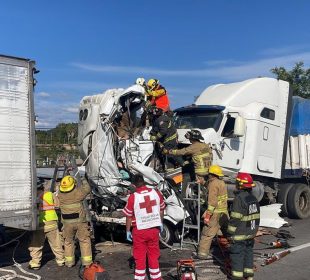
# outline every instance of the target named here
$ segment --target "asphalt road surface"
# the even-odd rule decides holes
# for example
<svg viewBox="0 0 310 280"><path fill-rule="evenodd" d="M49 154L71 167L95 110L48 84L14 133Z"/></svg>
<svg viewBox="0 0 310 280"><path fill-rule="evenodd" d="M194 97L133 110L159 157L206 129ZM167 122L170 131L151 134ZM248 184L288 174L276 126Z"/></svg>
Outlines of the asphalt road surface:
<svg viewBox="0 0 310 280"><path fill-rule="evenodd" d="M268 253L284 250L282 249L274 250L266 249L266 245L260 243L256 243L255 248L255 256L257 269L255 276L255 280L283 280L287 279L302 280L310 280L310 247L294 252L268 266L261 266L262 259L259 257L263 253ZM127 243L115 243L114 246L109 242L100 242L96 244L97 254L96 259L101 262L109 273L112 280L116 280L120 279L125 280L133 279L133 270L129 268L128 261L131 254L131 246ZM41 269L34 272L42 277L40 279L55 279L68 280L79 279L79 262L74 268L57 267L52 254L47 244L44 249L43 264ZM223 269L220 265L219 261L223 261L222 255L218 249L214 246L214 254L218 260L211 258L204 262L197 262L199 279L218 280L226 279ZM177 260L191 257L192 248L188 248L182 251L178 250L162 249L160 262L163 278L164 280L175 279L166 274L169 272L173 275L177 274L175 269ZM289 220L291 226L282 228L289 231L296 238L288 240L291 245L296 246L310 242L310 219L305 220ZM30 235L28 233L21 238L21 242L17 248L15 254L15 259L26 271L33 272L27 269L29 258L27 247ZM11 269L21 274L17 268L12 265L12 255L16 243L4 248L0 248L0 267L3 269ZM275 237L267 235L259 238L260 241L265 242L275 241ZM9 273L0 271L0 278L4 275ZM32 279L36 279L34 276L24 275ZM17 279L26 279L24 278L14 278Z"/></svg>

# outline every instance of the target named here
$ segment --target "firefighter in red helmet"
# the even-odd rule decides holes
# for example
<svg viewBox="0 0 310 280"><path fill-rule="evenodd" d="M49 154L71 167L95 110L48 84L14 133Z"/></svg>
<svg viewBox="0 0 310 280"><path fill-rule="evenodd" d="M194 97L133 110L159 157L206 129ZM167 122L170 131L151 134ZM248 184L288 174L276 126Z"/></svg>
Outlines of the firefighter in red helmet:
<svg viewBox="0 0 310 280"><path fill-rule="evenodd" d="M231 279L235 280L239 280L243 279L252 280L254 275L253 266L253 253L254 239L258 230L260 219L260 207L257 198L252 193L252 189L255 185L252 176L247 173L239 172L236 178L236 185L235 198L232 205L232 210L228 227L229 240L231 241L230 253L231 263Z"/></svg>

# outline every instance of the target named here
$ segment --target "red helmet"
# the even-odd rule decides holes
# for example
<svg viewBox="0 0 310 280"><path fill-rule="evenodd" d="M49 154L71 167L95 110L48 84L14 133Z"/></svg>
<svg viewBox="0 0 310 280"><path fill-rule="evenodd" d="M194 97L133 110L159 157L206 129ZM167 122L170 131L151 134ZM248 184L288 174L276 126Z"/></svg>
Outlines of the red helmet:
<svg viewBox="0 0 310 280"><path fill-rule="evenodd" d="M236 180L239 188L242 189L242 188L247 189L252 189L255 185L255 184L251 175L247 173L239 172L237 175Z"/></svg>

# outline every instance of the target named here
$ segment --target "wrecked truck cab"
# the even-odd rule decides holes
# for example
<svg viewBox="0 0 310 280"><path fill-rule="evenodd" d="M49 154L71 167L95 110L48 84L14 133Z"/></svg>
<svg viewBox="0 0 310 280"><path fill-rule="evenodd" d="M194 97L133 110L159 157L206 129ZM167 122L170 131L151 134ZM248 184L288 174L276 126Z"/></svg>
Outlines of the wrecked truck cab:
<svg viewBox="0 0 310 280"><path fill-rule="evenodd" d="M145 89L141 86L135 85L125 89L110 89L101 94L85 97L80 101L78 132L78 147L82 158L85 162L86 175L91 186L93 197L91 204L94 219L99 222L110 222L124 224L124 218L119 218L128 198L129 193L133 191L130 180L130 176L138 172L142 174L147 184L162 191L167 205L164 220L164 237L166 242L172 242L176 232L176 228L187 214L184 210L183 204L177 193L177 187L173 180L168 180L154 170L154 144L149 138L149 132L151 128L146 122L145 114L143 110L145 102Z"/></svg>

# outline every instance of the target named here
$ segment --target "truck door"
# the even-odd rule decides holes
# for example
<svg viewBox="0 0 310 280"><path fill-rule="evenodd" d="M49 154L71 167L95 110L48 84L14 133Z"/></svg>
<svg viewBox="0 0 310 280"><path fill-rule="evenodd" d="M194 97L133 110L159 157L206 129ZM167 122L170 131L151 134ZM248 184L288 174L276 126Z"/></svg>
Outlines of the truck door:
<svg viewBox="0 0 310 280"><path fill-rule="evenodd" d="M234 131L235 120L238 115L237 113L229 113L224 117L224 121L219 131L221 131L221 141L220 146L222 155L219 158L219 165L228 171L232 171L234 173L235 171L240 169L243 158L245 136L239 137L235 137L233 133Z"/></svg>
<svg viewBox="0 0 310 280"><path fill-rule="evenodd" d="M29 60L4 56L0 56L0 224L11 227L29 230L36 229L37 219L36 188L37 190L35 156L35 146L33 96L33 74L34 62Z"/></svg>
<svg viewBox="0 0 310 280"><path fill-rule="evenodd" d="M281 164L278 163L282 161L283 141L285 132L284 128L280 126L276 118L275 108L264 107L260 113L259 119L257 127L258 131L257 140L257 170L262 174L269 176L280 177L281 168Z"/></svg>

